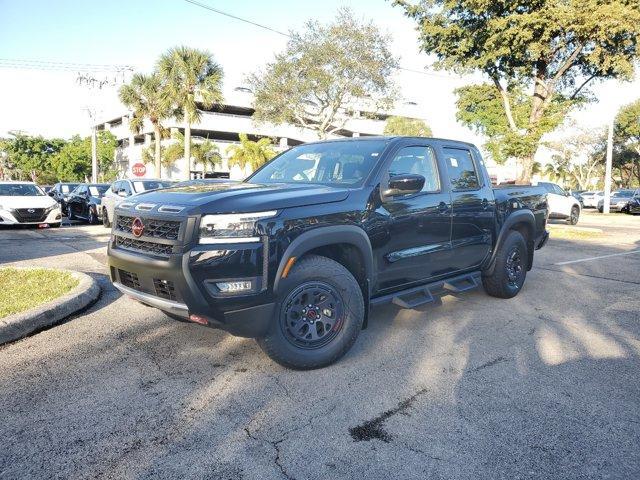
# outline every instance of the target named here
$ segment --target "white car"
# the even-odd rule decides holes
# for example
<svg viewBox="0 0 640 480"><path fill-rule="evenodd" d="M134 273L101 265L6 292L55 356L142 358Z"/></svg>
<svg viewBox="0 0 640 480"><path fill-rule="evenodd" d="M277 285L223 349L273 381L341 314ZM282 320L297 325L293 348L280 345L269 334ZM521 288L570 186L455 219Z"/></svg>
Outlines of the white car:
<svg viewBox="0 0 640 480"><path fill-rule="evenodd" d="M538 185L546 189L547 195L549 218L558 218L565 219L572 225L577 225L581 211L580 203L577 199L557 185L549 182L539 182Z"/></svg>
<svg viewBox="0 0 640 480"><path fill-rule="evenodd" d="M59 203L49 196L38 186L32 182L0 182L0 225L36 225L40 227L60 227L62 215Z"/></svg>
<svg viewBox="0 0 640 480"><path fill-rule="evenodd" d="M120 180L116 180L105 193L101 201L101 207L98 213L105 227L110 227L114 216L114 211L115 205L124 199L136 194L155 189L167 188L175 183L167 180L145 179L124 179Z"/></svg>
<svg viewBox="0 0 640 480"><path fill-rule="evenodd" d="M581 194L583 201L583 206L586 208L597 208L599 201L604 199L604 191L588 191L586 192L582 192Z"/></svg>

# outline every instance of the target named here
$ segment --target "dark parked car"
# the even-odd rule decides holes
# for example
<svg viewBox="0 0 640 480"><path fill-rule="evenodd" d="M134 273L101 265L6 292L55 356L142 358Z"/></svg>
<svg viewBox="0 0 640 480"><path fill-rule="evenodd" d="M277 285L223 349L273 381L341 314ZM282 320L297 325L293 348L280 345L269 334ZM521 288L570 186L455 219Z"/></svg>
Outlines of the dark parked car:
<svg viewBox="0 0 640 480"><path fill-rule="evenodd" d="M585 191L583 190L579 191L571 191L571 195L577 200L579 201L581 209L582 208L584 208L584 203L582 195L581 194Z"/></svg>
<svg viewBox="0 0 640 480"><path fill-rule="evenodd" d="M62 183L56 183L47 194L56 200L60 204L61 208L63 214L67 215L67 200L71 194L80 183Z"/></svg>
<svg viewBox="0 0 640 480"><path fill-rule="evenodd" d="M626 206L625 213L631 214L633 215L640 214L640 189L636 189L633 196L629 201Z"/></svg>
<svg viewBox="0 0 640 480"><path fill-rule="evenodd" d="M303 144L282 153L243 182L215 183L171 188L139 194L116 205L112 237L107 250L112 281L123 293L166 312L171 317L223 329L235 335L256 338L263 351L276 361L288 367L306 369L329 365L347 352L368 322L369 307L389 302L407 309L433 301L442 293L459 293L482 284L490 296L513 298L522 289L536 249L546 243L547 200L544 188L519 185L493 189L478 148L470 144L449 140L401 137L374 137Z"/></svg>
<svg viewBox="0 0 640 480"><path fill-rule="evenodd" d="M109 184L92 184L81 184L72 192L67 201L67 211L69 220L83 219L92 224L98 223L98 209L100 206L102 197L109 187Z"/></svg>

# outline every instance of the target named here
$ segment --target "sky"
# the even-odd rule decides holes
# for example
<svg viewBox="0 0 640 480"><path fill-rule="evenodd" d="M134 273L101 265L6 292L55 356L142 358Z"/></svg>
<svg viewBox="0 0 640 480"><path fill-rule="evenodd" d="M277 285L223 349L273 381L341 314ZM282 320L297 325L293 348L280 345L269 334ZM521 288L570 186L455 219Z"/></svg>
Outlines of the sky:
<svg viewBox="0 0 640 480"><path fill-rule="evenodd" d="M89 133L91 111L104 120L122 113L124 109L117 100L117 87L91 88L78 83L77 78L82 69L63 71L2 67L2 60L17 60L133 66L136 71L150 72L159 55L172 46L183 45L209 50L225 70L225 89L230 90L243 83L244 76L259 68L285 47L286 37L218 14L181 0L112 0L108 2L93 0L0 0L0 138L12 130L21 130L31 134L65 137ZM405 98L417 102L435 135L483 144L482 138L456 122L454 88L483 80L479 75L462 77L444 72L436 72L429 67L435 59L419 52L415 23L403 15L402 10L386 0L259 1L197 0L210 6L263 24L280 31L301 30L309 18L325 22L331 20L339 7L348 6L358 15L372 20L392 37L392 52L401 57L400 64L405 68L428 72L428 75L402 71L396 79ZM597 85L592 89L598 101L573 114L576 123L590 128L604 126L620 106L640 97L640 80L627 83L609 81ZM99 73L98 78L121 82L112 74Z"/></svg>

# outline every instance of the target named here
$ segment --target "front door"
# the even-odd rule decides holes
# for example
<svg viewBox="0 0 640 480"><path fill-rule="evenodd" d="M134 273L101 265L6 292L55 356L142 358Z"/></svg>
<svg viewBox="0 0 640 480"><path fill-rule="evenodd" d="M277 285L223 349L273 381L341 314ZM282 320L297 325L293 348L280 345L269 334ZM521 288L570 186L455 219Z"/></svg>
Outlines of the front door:
<svg viewBox="0 0 640 480"><path fill-rule="evenodd" d="M475 159L470 149L444 146L442 151L450 182L452 203L451 264L458 271L468 270L478 268L485 258L490 254L495 228L495 202L491 184L480 173L480 158Z"/></svg>
<svg viewBox="0 0 640 480"><path fill-rule="evenodd" d="M414 194L397 196L384 199L380 207L376 210L378 231L372 242L378 274L377 290L388 291L405 287L446 273L448 269L448 255L450 247L451 215L451 204L449 192L442 185L434 150L430 144L424 144L405 146L395 153L389 164L386 178L402 174L418 174L425 177L425 183L421 192ZM386 187L384 178L381 185L382 190Z"/></svg>

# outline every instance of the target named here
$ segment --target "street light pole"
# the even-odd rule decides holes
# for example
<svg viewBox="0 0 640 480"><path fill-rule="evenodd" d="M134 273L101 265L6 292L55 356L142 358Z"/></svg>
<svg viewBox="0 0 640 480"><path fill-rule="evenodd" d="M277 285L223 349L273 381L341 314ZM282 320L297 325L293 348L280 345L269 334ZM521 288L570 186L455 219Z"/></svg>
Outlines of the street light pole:
<svg viewBox="0 0 640 480"><path fill-rule="evenodd" d="M607 148L606 159L604 186L603 213L607 214L610 213L610 198L611 186L612 164L613 142L613 134L615 117L611 119L608 128Z"/></svg>

